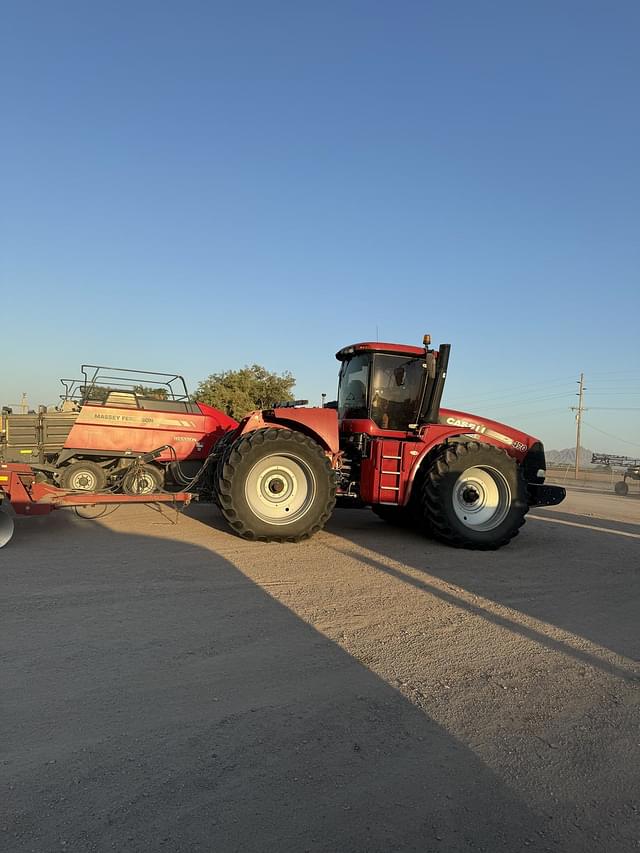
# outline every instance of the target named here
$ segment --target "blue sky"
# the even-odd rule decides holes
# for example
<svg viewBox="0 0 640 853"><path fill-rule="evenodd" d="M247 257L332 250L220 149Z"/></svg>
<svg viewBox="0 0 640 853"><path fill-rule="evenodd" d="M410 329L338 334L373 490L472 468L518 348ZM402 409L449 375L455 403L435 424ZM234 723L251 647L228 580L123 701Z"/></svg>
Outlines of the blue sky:
<svg viewBox="0 0 640 853"><path fill-rule="evenodd" d="M0 65L2 88L0 267L2 332L0 400L13 403L26 390L32 403L55 401L58 377L74 375L81 361L184 372L192 386L209 373L258 361L274 371L291 370L298 379L298 394L316 400L335 389L338 347L374 338L418 344L425 331L453 346L445 403L512 423L542 437L548 447L565 447L575 439L571 412L579 372L587 378L584 446L613 452L640 453L640 108L640 5L636 2L275 2L21 2L3 2Z"/></svg>

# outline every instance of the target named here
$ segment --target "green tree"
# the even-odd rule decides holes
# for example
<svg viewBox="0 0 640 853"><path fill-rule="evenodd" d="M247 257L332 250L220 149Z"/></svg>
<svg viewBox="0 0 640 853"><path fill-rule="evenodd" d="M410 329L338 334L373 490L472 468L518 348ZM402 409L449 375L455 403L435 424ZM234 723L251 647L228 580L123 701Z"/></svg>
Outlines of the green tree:
<svg viewBox="0 0 640 853"><path fill-rule="evenodd" d="M195 396L196 400L217 408L235 418L240 419L249 412L258 409L268 408L276 402L290 401L294 399L292 392L295 382L293 375L287 371L281 374L271 373L262 366L255 364L235 371L231 370L213 374L199 383Z"/></svg>
<svg viewBox="0 0 640 853"><path fill-rule="evenodd" d="M99 401L104 402L109 394L113 389L107 386L91 385L80 385L78 388L78 392L83 399L88 399L94 401Z"/></svg>
<svg viewBox="0 0 640 853"><path fill-rule="evenodd" d="M127 388L112 388L108 386L94 385L86 386L82 385L77 389L81 396L96 401L105 401L111 392L128 393L132 393L145 398L150 399L167 400L167 390L162 387L153 387L137 385L131 389Z"/></svg>
<svg viewBox="0 0 640 853"><path fill-rule="evenodd" d="M161 386L149 386L137 385L133 388L133 392L138 396L149 399L164 400L168 399L167 389Z"/></svg>

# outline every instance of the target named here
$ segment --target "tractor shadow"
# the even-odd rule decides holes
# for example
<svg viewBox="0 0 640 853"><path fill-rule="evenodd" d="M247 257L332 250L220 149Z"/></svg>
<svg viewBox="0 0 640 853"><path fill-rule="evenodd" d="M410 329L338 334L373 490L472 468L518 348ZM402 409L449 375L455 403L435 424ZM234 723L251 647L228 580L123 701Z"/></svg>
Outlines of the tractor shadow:
<svg viewBox="0 0 640 853"><path fill-rule="evenodd" d="M52 518L24 521L10 547L1 552L5 593L2 601L3 777L6 784L2 825L3 851L67 849L137 851L350 851L517 850L548 832L549 817L534 812L476 754L337 645L294 614L217 552L219 536L207 548L187 541L185 533L157 527L152 535L135 534L59 512ZM286 546L295 560L296 546Z"/></svg>
<svg viewBox="0 0 640 853"><path fill-rule="evenodd" d="M184 511L184 515L220 533L225 534L235 540L239 538L233 533L216 504L212 502L202 502L198 501L189 505Z"/></svg>
<svg viewBox="0 0 640 853"><path fill-rule="evenodd" d="M610 663L583 650L574 649L521 622L515 614L511 617L496 613L492 608L474 605L452 587L582 638L632 661L640 660L640 633L637 629L637 603L640 598L640 540L623 535L640 533L638 524L597 519L591 516L534 509L530 518L513 542L498 551L483 552L455 549L414 532L387 524L365 510L344 510L336 512L327 529L342 540L339 550L372 567L456 605L525 637L572 656L577 661L595 666L618 677L638 679L637 667L629 669L627 664ZM448 590L433 584L434 579L451 586ZM595 526L610 529L613 533L590 529ZM404 573L403 566L418 574ZM554 523L555 518L571 524Z"/></svg>

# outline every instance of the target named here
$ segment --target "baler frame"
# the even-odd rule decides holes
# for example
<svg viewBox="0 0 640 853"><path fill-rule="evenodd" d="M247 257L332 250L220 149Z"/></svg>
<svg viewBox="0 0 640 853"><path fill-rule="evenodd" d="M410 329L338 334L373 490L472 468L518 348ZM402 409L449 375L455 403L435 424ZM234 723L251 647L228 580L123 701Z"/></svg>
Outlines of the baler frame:
<svg viewBox="0 0 640 853"><path fill-rule="evenodd" d="M61 400L70 400L79 404L90 401L95 404L103 401L92 396L91 392L97 388L118 392L132 394L137 397L145 398L144 394L139 393L135 389L151 387L164 393L163 400L179 403L191 403L192 399L188 391L184 377L178 374L151 371L102 365L82 364L80 370L82 379L61 379L64 390Z"/></svg>
<svg viewBox="0 0 640 853"><path fill-rule="evenodd" d="M0 468L0 537L0 547L8 543L13 533L13 522L1 505L6 502L16 515L29 516L44 516L57 509L85 507L105 505L169 503L175 505L181 504L186 507L198 495L188 492L160 492L140 495L108 492L91 492L62 489L45 482L39 482L36 472L33 467L25 463L1 463Z"/></svg>

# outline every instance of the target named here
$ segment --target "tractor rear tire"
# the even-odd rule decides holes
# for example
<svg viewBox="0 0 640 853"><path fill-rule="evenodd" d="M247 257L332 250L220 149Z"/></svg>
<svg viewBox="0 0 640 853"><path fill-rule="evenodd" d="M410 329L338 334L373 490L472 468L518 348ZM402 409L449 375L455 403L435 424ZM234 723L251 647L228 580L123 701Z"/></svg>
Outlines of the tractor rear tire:
<svg viewBox="0 0 640 853"><path fill-rule="evenodd" d="M225 452L217 472L216 493L219 506L225 518L233 530L243 538L257 541L300 542L322 529L332 513L336 498L336 481L328 458L317 442L300 432L285 429L267 428L241 435Z"/></svg>
<svg viewBox="0 0 640 853"><path fill-rule="evenodd" d="M422 490L422 508L425 522L430 535L456 547L480 550L494 550L506 544L517 535L529 508L526 484L521 467L505 451L484 443L470 441L448 445L436 458L427 471Z"/></svg>
<svg viewBox="0 0 640 853"><path fill-rule="evenodd" d="M615 484L614 489L615 493L620 496L624 496L628 495L629 487L626 481L620 481Z"/></svg>
<svg viewBox="0 0 640 853"><path fill-rule="evenodd" d="M218 482L221 478L226 456L234 442L235 438L235 429L223 434L212 449L212 454L214 459L211 465L211 480L212 486L211 491L214 502L221 508L217 487Z"/></svg>
<svg viewBox="0 0 640 853"><path fill-rule="evenodd" d="M72 463L63 469L60 478L62 488L77 491L99 492L105 488L107 480L106 474L103 468L96 463L88 460L83 460Z"/></svg>
<svg viewBox="0 0 640 853"><path fill-rule="evenodd" d="M145 464L138 467L135 467L124 476L122 483L122 491L128 495L146 495L156 493L162 491L164 484L164 472L156 466L149 464Z"/></svg>

